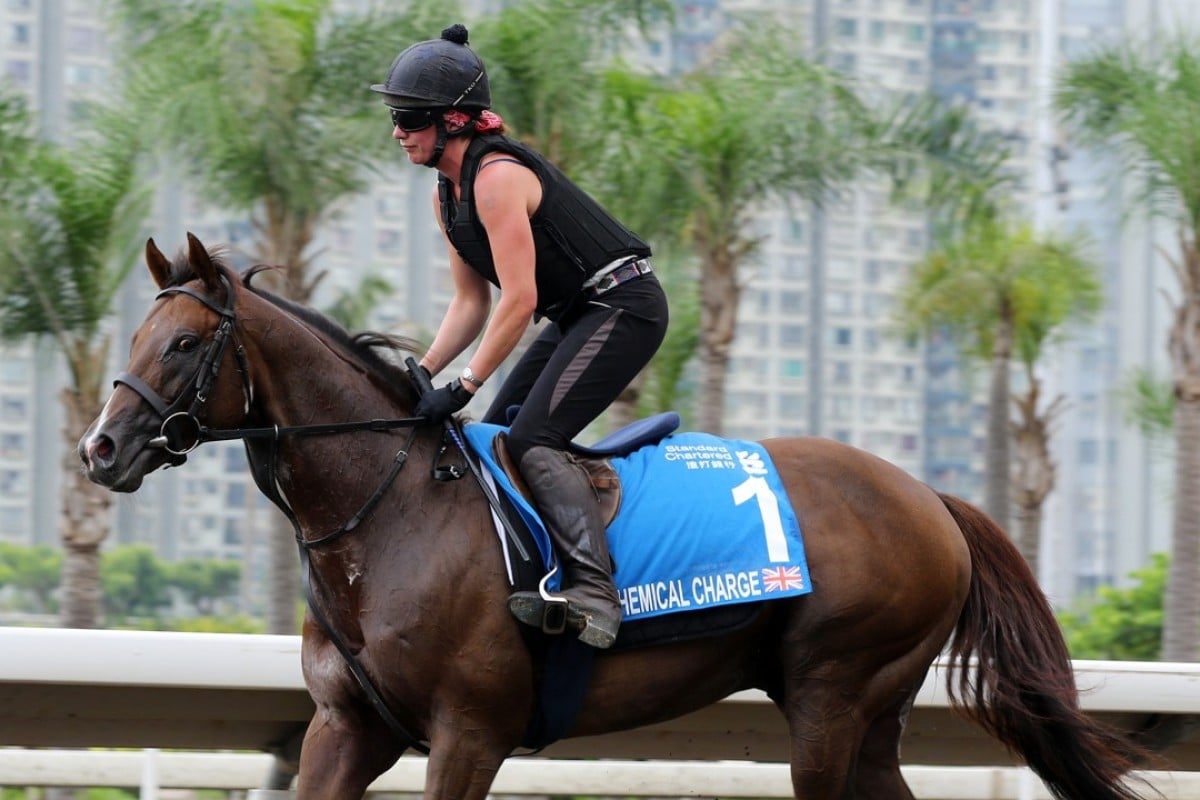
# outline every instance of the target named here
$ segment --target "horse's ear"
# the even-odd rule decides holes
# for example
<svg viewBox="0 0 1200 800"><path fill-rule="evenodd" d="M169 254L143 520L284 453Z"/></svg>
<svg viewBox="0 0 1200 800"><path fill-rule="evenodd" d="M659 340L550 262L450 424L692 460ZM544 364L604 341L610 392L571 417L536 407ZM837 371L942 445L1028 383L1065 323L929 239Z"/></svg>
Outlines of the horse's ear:
<svg viewBox="0 0 1200 800"><path fill-rule="evenodd" d="M153 239L149 238L146 243L145 256L149 271L156 284L160 289L165 288L169 280L171 268L171 263L156 245Z"/></svg>
<svg viewBox="0 0 1200 800"><path fill-rule="evenodd" d="M219 273L206 248L194 234L188 231L187 236L189 251L188 255L190 264L197 276L210 291L214 291L220 287Z"/></svg>

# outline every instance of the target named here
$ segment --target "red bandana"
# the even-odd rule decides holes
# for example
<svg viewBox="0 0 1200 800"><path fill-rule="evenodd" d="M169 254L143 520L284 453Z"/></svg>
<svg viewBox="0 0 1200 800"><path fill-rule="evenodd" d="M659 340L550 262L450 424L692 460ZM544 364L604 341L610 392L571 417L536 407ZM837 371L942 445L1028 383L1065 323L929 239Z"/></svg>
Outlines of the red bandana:
<svg viewBox="0 0 1200 800"><path fill-rule="evenodd" d="M499 130L503 124L502 117L489 110L483 110L474 124L475 131L481 133ZM447 110L442 117L447 124L463 127L471 121L471 115L458 110Z"/></svg>

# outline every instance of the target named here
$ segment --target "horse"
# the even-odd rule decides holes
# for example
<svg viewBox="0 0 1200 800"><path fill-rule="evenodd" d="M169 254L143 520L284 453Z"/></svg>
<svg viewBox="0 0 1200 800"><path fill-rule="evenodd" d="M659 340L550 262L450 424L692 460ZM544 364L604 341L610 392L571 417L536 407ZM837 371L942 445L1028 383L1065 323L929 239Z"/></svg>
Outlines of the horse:
<svg viewBox="0 0 1200 800"><path fill-rule="evenodd" d="M238 273L189 232L186 247L170 260L148 239L144 258L159 293L132 338L130 357L101 413L82 436L77 450L89 479L116 492L135 492L149 473L182 460L190 448L222 431L244 440L255 481L294 523L314 589L302 628L302 672L316 709L302 741L296 790L300 799L357 798L409 748L428 751L424 800L484 800L501 764L518 749L535 703L534 663L527 640L505 604L510 588L487 497L473 481L435 480L428 469L402 469L405 461L436 463L445 445L444 428L410 415L420 390L389 350L413 345L378 334L351 335L322 314L253 285L262 264ZM1069 652L1045 596L1006 533L978 507L928 486L887 461L851 446L816 436L763 439L802 525L813 590L802 596L754 603L747 625L673 643L596 652L591 677L567 738L625 730L685 715L742 690L762 689L787 720L793 793L804 800L912 800L900 769L900 740L909 711L932 663L944 650L952 666L945 677L955 707L1025 761L1060 800L1138 800L1125 775L1148 755L1130 740L1081 713Z"/></svg>

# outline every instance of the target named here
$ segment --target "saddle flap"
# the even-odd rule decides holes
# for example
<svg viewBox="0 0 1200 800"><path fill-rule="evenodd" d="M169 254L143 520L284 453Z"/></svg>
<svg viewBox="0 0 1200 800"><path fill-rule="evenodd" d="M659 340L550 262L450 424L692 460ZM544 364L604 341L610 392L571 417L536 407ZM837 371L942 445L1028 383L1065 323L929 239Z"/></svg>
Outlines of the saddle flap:
<svg viewBox="0 0 1200 800"><path fill-rule="evenodd" d="M620 509L622 493L620 479L608 458L587 457L577 453L573 456L585 468L598 498L605 525L610 525ZM493 455L513 486L532 507L537 508L532 495L507 447L505 434L501 431L492 440Z"/></svg>

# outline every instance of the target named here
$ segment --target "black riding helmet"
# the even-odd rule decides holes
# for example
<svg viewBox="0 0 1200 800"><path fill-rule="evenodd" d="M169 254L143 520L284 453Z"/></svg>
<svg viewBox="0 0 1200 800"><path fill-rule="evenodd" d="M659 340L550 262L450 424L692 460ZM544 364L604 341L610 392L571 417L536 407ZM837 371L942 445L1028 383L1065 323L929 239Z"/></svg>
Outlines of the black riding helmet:
<svg viewBox="0 0 1200 800"><path fill-rule="evenodd" d="M484 63L468 46L468 31L462 24L455 24L442 31L441 38L419 42L408 47L394 59L384 83L371 85L371 90L384 95L384 103L395 108L460 109L474 115L491 106L490 89ZM440 159L449 134L440 115L434 115L438 136L434 156L424 165L434 167Z"/></svg>
<svg viewBox="0 0 1200 800"><path fill-rule="evenodd" d="M373 91L386 95L385 102L392 106L414 108L457 108L483 110L490 107L491 100L488 80L483 62L468 46L468 31L462 24L455 24L443 30L440 38L415 43L400 53L393 61L385 83L370 86Z"/></svg>

